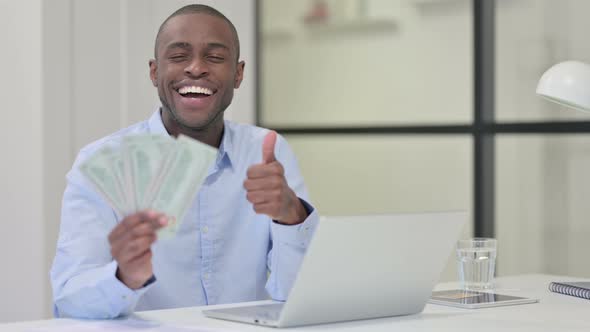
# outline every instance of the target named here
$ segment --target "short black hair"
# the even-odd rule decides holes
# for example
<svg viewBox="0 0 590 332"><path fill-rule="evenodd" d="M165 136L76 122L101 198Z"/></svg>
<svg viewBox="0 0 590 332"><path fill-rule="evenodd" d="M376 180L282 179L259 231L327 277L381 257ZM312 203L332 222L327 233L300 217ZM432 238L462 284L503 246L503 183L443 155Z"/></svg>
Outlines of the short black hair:
<svg viewBox="0 0 590 332"><path fill-rule="evenodd" d="M233 23L224 15L220 12L214 8L206 5L200 4L191 4L183 7L177 10L170 15L160 26L157 33L155 43L154 52L154 56L157 60L157 52L159 41L160 36L164 28L168 21L174 17L181 15L190 14L204 14L220 18L224 20L229 26L232 32L234 39L234 44L237 54L236 61L239 61L240 51L240 44L238 34L236 29Z"/></svg>

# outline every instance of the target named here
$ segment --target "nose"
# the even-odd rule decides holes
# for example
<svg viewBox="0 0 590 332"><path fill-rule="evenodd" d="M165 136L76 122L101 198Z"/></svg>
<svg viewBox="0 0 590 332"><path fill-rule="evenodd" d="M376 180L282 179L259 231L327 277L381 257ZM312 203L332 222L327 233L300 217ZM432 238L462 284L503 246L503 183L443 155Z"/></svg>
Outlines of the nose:
<svg viewBox="0 0 590 332"><path fill-rule="evenodd" d="M199 78L208 75L208 69L205 61L203 61L198 58L194 59L188 63L184 70L185 74L188 76L195 78Z"/></svg>

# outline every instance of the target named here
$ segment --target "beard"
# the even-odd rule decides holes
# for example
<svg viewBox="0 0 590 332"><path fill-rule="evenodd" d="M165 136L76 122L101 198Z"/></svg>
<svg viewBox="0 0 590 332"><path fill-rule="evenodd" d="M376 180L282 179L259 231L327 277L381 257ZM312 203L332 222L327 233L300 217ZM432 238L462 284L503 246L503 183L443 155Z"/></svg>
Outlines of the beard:
<svg viewBox="0 0 590 332"><path fill-rule="evenodd" d="M209 128L212 124L216 123L219 119L223 117L224 112L227 107L223 107L211 115L206 119L200 123L191 123L182 118L175 109L171 107L160 96L160 100L162 105L162 111L165 112L167 111L171 116L172 120L182 129L187 131L198 132L203 131Z"/></svg>

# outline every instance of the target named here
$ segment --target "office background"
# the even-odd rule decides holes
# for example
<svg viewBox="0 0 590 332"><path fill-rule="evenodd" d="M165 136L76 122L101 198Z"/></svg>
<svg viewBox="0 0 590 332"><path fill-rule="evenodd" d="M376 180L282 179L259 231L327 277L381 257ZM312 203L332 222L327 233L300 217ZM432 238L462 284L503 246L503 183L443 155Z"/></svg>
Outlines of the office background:
<svg viewBox="0 0 590 332"><path fill-rule="evenodd" d="M234 22L240 34L247 77L228 113L229 119L281 129L296 152L314 203L322 214L348 214L460 209L470 211L474 222L465 229L464 236L484 233L498 238L498 275L506 275L538 272L589 277L590 204L590 136L589 115L560 108L536 97L534 91L541 73L553 64L570 58L590 62L589 24L584 14L590 10L590 3L583 0L495 0L422 0L325 0L331 23L308 23L314 0L214 0L198 2L214 5ZM158 99L149 79L147 60L152 57L154 36L161 21L181 5L193 2L176 0L0 0L0 57L2 116L1 144L4 155L0 176L4 220L0 243L2 255L0 322L51 317L51 293L47 274L54 254L64 177L79 149L89 142L149 116ZM448 281L456 277L452 258L442 278ZM483 173L476 161L490 161ZM475 198L483 199L485 207L476 209ZM475 151L485 152L483 160Z"/></svg>

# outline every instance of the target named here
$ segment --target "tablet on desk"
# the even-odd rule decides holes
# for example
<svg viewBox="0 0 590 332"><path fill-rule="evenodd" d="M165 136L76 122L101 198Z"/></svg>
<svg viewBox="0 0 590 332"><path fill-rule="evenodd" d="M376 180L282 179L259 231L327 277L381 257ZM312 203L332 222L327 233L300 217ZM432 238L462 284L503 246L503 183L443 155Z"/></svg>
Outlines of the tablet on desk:
<svg viewBox="0 0 590 332"><path fill-rule="evenodd" d="M488 292L483 292L462 290L454 289L456 290L434 291L428 303L472 309L501 306L523 304L534 303L538 302L538 299L527 298L500 294Z"/></svg>

